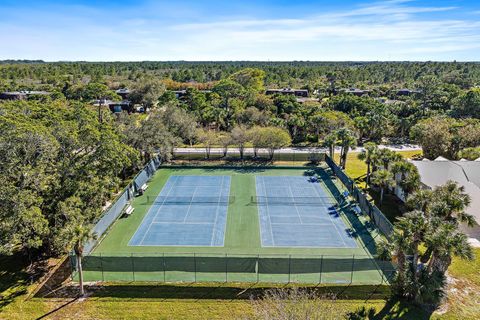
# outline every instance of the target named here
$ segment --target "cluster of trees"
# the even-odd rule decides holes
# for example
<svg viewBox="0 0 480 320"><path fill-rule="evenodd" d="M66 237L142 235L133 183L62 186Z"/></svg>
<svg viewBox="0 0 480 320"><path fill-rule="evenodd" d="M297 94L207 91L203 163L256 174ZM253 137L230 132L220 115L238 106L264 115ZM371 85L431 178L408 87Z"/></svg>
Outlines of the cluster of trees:
<svg viewBox="0 0 480 320"><path fill-rule="evenodd" d="M407 199L410 194L420 188L420 177L417 168L412 163L407 161L399 154L389 149L384 148L380 149L375 143L365 143L363 151L358 154L358 158L366 163L367 167L366 182L367 187L372 185L380 188L380 203L383 203L384 192L396 186L400 187L403 192L403 196Z"/></svg>
<svg viewBox="0 0 480 320"><path fill-rule="evenodd" d="M226 158L229 146L235 146L239 151L241 161L244 159L244 150L247 145L252 145L254 152L254 158L257 158L258 154L258 149L265 148L268 150L270 160L273 159L275 150L290 145L291 139L287 131L281 128L275 127L262 127L256 126L249 129L243 126L237 126L230 132L220 132L204 129L198 129L196 137L198 142L200 142L205 148L206 159L210 159L211 148L214 146L222 146L223 152L223 156Z"/></svg>
<svg viewBox="0 0 480 320"><path fill-rule="evenodd" d="M147 109L163 106L167 104L177 104L191 114L202 127L219 131L230 132L235 126L260 127L274 126L288 130L294 144L316 144L325 142L326 136L333 131L344 128L353 131L358 143L390 141L401 142L414 140L426 148L428 157L443 155L453 159L459 158L463 149L477 147L478 143L470 138L457 143L457 136L462 134L457 121L472 127L480 117L480 89L475 87L480 76L480 65L476 63L400 63L390 62L386 63L260 62L146 62L124 63L40 63L11 62L0 64L0 91L20 89L44 89L55 92L54 98L63 97L70 100L88 101L102 97L115 100L119 98L112 89L127 87L131 89L130 100L136 104L141 104ZM265 87L278 87L293 86L309 89L311 94L320 100L301 103L293 96L265 96ZM434 121L439 132L445 128L438 122L439 117L451 122L449 132L440 137L446 143L437 149L428 145L433 141L423 129ZM370 90L370 95L361 97L347 94L339 94L339 88L356 87ZM417 93L406 96L397 96L396 89L404 88L417 89ZM169 89L187 89L186 95L180 102Z"/></svg>
<svg viewBox="0 0 480 320"><path fill-rule="evenodd" d="M162 79L167 79L182 83L191 82L204 83L221 80L242 69L249 68L255 68L263 70L266 74L265 82L268 86L291 87L301 87L309 89L321 89L326 90L331 87L331 80L335 78L336 88L347 87L374 88L377 93L384 95L392 88L408 87L414 84L421 77L425 75L434 76L444 83L456 85L462 88L467 88L477 84L480 77L480 63L450 62L298 62L187 62L183 61L173 62L156 62L152 61L140 62L69 62L47 63L40 61L2 61L0 65L0 90L15 90L24 88L34 80L39 86L51 89L56 87L59 91L66 82L90 80L98 82L101 78L111 83L124 82L128 84L149 75Z"/></svg>
<svg viewBox="0 0 480 320"><path fill-rule="evenodd" d="M466 259L473 259L473 252L466 235L459 230L459 224L463 222L471 226L475 223L474 218L464 212L470 203L470 197L465 193L463 188L453 182L449 182L445 185L438 187L433 190L418 190L409 197L407 204L410 211L404 214L395 224L395 230L390 241L386 242L381 246L380 255L387 259L394 259L397 265L397 271L394 281L393 288L396 295L413 301L420 304L437 304L445 294L446 278L445 274L452 261L453 255Z"/></svg>
<svg viewBox="0 0 480 320"><path fill-rule="evenodd" d="M238 148L242 157L246 146L253 146L256 157L259 148L267 148L272 159L276 149L293 144L325 145L333 159L336 147L340 147L340 167L345 168L349 150L361 144L366 149L358 156L367 163L366 184L380 188L382 202L384 191L397 185L401 187L411 210L396 222L395 234L382 252L387 257L394 257L399 265L395 286L398 294L421 303L436 300L442 291L445 273L453 255L470 258L471 252L464 235L457 230L460 222L474 223L464 211L470 201L461 188L452 183L431 191L419 190L419 177L415 167L390 150L378 148L377 144L386 140L417 141L423 148L425 156L434 158L440 155L453 159L464 157L472 160L480 156L480 90L474 86L480 77L480 65L473 63L328 63L304 62L282 63L232 62L215 63L161 62L117 63L35 63L0 63L0 90L43 89L53 92L50 96L28 101L0 102L0 253L24 252L30 255L55 254L74 248L81 257L82 240L91 236L88 231L108 202L138 168L157 153L165 160L170 160L175 146L198 143L204 146L207 159L213 146L222 146L225 156L230 146ZM88 105L89 101L97 99L121 99L113 90L122 87L131 89L130 100L147 108L149 113L114 115ZM317 91L318 101L300 102L293 96L265 95L265 86L296 86ZM372 90L372 96L361 97L338 93L337 89L351 86ZM393 92L400 87L417 88L418 94L399 97ZM169 89L185 89L186 95L179 100Z"/></svg>
<svg viewBox="0 0 480 320"><path fill-rule="evenodd" d="M148 117L144 115L125 116L117 118L105 113L100 123L96 110L87 104L62 100L45 102L39 101L3 102L0 106L0 253L22 252L34 258L43 254L54 255L71 249L85 233L99 216L102 210L126 182L157 151L166 159L170 158L173 147L194 138L196 127L195 120L182 109L172 106L150 113Z"/></svg>
<svg viewBox="0 0 480 320"><path fill-rule="evenodd" d="M470 160L476 160L475 151L480 144L480 120L468 118L466 119L457 119L444 116L439 116L422 120L412 128L411 133L412 138L422 146L425 157L433 159L439 156L443 156L449 159L457 159L464 157Z"/></svg>

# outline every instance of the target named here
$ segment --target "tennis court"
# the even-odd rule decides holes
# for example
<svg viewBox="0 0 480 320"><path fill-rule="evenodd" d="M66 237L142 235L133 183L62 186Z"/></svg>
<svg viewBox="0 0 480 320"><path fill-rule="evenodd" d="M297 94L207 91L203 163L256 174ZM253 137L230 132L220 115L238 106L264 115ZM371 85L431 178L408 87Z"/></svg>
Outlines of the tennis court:
<svg viewBox="0 0 480 320"><path fill-rule="evenodd" d="M293 176L256 176L256 190L257 194L256 201L259 213L262 247L312 247L335 248L356 248L357 244L352 236L353 230L347 228L339 213L337 202L322 186L319 180L304 176L297 177Z"/></svg>
<svg viewBox="0 0 480 320"><path fill-rule="evenodd" d="M384 265L374 256L375 230L371 230L368 216L352 212L350 201L341 200L344 190L338 179L333 180L325 167L307 168L201 168L166 167L160 169L148 182L148 188L145 193L132 199L130 203L136 210L131 214L117 219L92 252L83 258L84 280L89 281L230 282L297 283L380 284L391 274L389 265ZM265 239L265 230L270 227L274 234L270 239ZM314 183L308 181L313 171L320 182ZM346 231L349 227L354 229L354 240ZM273 219L271 223L266 223L264 216ZM333 206L337 212L330 210Z"/></svg>
<svg viewBox="0 0 480 320"><path fill-rule="evenodd" d="M145 217L130 241L128 246L223 246L229 201L230 185L230 176L171 176L168 180L159 194L155 199Z"/></svg>

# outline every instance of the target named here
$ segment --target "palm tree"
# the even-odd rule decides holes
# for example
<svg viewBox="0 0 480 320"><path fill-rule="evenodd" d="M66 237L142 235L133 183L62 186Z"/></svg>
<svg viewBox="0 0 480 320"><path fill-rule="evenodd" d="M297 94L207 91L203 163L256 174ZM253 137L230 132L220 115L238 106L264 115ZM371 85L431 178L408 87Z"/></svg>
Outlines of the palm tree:
<svg viewBox="0 0 480 320"><path fill-rule="evenodd" d="M339 164L342 169L345 169L346 165L347 157L349 149L355 147L357 142L354 132L347 128L343 128L336 131L337 138L338 138L341 149L340 160L340 164Z"/></svg>
<svg viewBox="0 0 480 320"><path fill-rule="evenodd" d="M457 226L453 223L443 222L433 230L431 234L426 237L425 244L430 248L432 248L432 254L428 263L427 269L430 273L435 272L445 273L450 265L452 260L452 256L456 256L463 259L472 260L474 256L472 248L468 242L468 237L457 230Z"/></svg>
<svg viewBox="0 0 480 320"><path fill-rule="evenodd" d="M412 263L412 271L415 282L418 278L418 274L419 268L417 267L419 259L419 247L428 228L428 221L422 211L415 210L404 214L404 216L399 218L396 227L401 231L403 236L410 245L410 250L413 256Z"/></svg>
<svg viewBox="0 0 480 320"><path fill-rule="evenodd" d="M84 296L85 294L84 290L83 277L82 261L84 250L84 244L88 241L92 239L96 239L96 235L92 233L91 229L89 227L82 225L77 225L74 230L74 241L73 239L74 244L73 248L76 256L77 263L77 267L79 275L80 296Z"/></svg>
<svg viewBox="0 0 480 320"><path fill-rule="evenodd" d="M433 191L428 189L422 189L415 192L408 198L407 205L408 208L413 209L419 210L423 212L429 216L429 212L428 208L430 205L432 201L433 197Z"/></svg>
<svg viewBox="0 0 480 320"><path fill-rule="evenodd" d="M328 147L329 151L329 156L333 161L334 159L335 147L338 140L338 138L336 132L331 132L331 133L324 137L324 146Z"/></svg>
<svg viewBox="0 0 480 320"><path fill-rule="evenodd" d="M380 204L384 203L383 202L384 194L384 190L394 185L394 178L392 173L386 170L382 169L383 170L379 170L372 174L372 184L376 185L381 188L380 189Z"/></svg>
<svg viewBox="0 0 480 320"><path fill-rule="evenodd" d="M383 167L383 169L388 170L389 168L389 164L392 162L399 161L403 159L401 155L391 150L386 148L381 148L383 149L379 149L376 155L375 159L375 163L376 167Z"/></svg>
<svg viewBox="0 0 480 320"><path fill-rule="evenodd" d="M375 143L369 142L364 145L364 150L358 154L358 159L363 161L365 162L367 166L366 185L369 186L370 182L371 168L372 160L377 152L378 151L378 147Z"/></svg>
<svg viewBox="0 0 480 320"><path fill-rule="evenodd" d="M467 215L464 211L470 200L461 187L449 181L446 185L430 190L420 190L409 196L408 207L417 209L407 213L395 223L395 230L390 240L384 247L391 252L395 252L400 255L398 261L398 268L395 279L393 289L397 294L421 303L427 301L438 302L443 293L445 281L445 273L450 265L453 255L465 259L473 259L473 253L466 235L458 230L460 221L465 221ZM420 257L419 246L426 247L425 253ZM411 265L405 257L412 254Z"/></svg>
<svg viewBox="0 0 480 320"><path fill-rule="evenodd" d="M417 169L415 165L402 159L393 163L391 171L395 175L399 174L400 176L399 186L401 187L406 199L407 199L409 194L414 191L418 189L420 185L420 176Z"/></svg>
<svg viewBox="0 0 480 320"><path fill-rule="evenodd" d="M441 217L448 221L456 223L460 222L464 222L473 227L476 223L474 217L466 213L465 209L470 205L471 201L470 196L464 192L464 187L459 185L453 181L448 181L445 185L437 187L434 191L435 197L430 209L434 215Z"/></svg>

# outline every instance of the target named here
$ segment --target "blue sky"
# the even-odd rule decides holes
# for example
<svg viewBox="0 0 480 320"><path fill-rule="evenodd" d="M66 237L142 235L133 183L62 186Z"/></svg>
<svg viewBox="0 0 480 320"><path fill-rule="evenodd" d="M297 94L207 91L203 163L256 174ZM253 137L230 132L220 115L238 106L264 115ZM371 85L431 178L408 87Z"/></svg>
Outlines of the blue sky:
<svg viewBox="0 0 480 320"><path fill-rule="evenodd" d="M47 61L70 60L103 61L176 60L322 60L439 60L480 61L480 0L424 1L393 0L389 1L317 1L307 0L285 1L216 0L124 1L18 1L0 0L0 34L3 42L0 48L0 59L43 59Z"/></svg>

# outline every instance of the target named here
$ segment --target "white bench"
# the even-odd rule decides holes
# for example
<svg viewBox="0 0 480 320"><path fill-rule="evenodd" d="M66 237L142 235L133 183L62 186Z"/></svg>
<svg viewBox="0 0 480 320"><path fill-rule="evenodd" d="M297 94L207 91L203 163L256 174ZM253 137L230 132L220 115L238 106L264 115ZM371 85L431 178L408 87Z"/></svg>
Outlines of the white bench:
<svg viewBox="0 0 480 320"><path fill-rule="evenodd" d="M148 187L148 186L145 182L138 190L138 195L143 195L146 190Z"/></svg>
<svg viewBox="0 0 480 320"><path fill-rule="evenodd" d="M125 212L124 212L126 216L130 216L133 212L135 209L129 204L125 210Z"/></svg>

